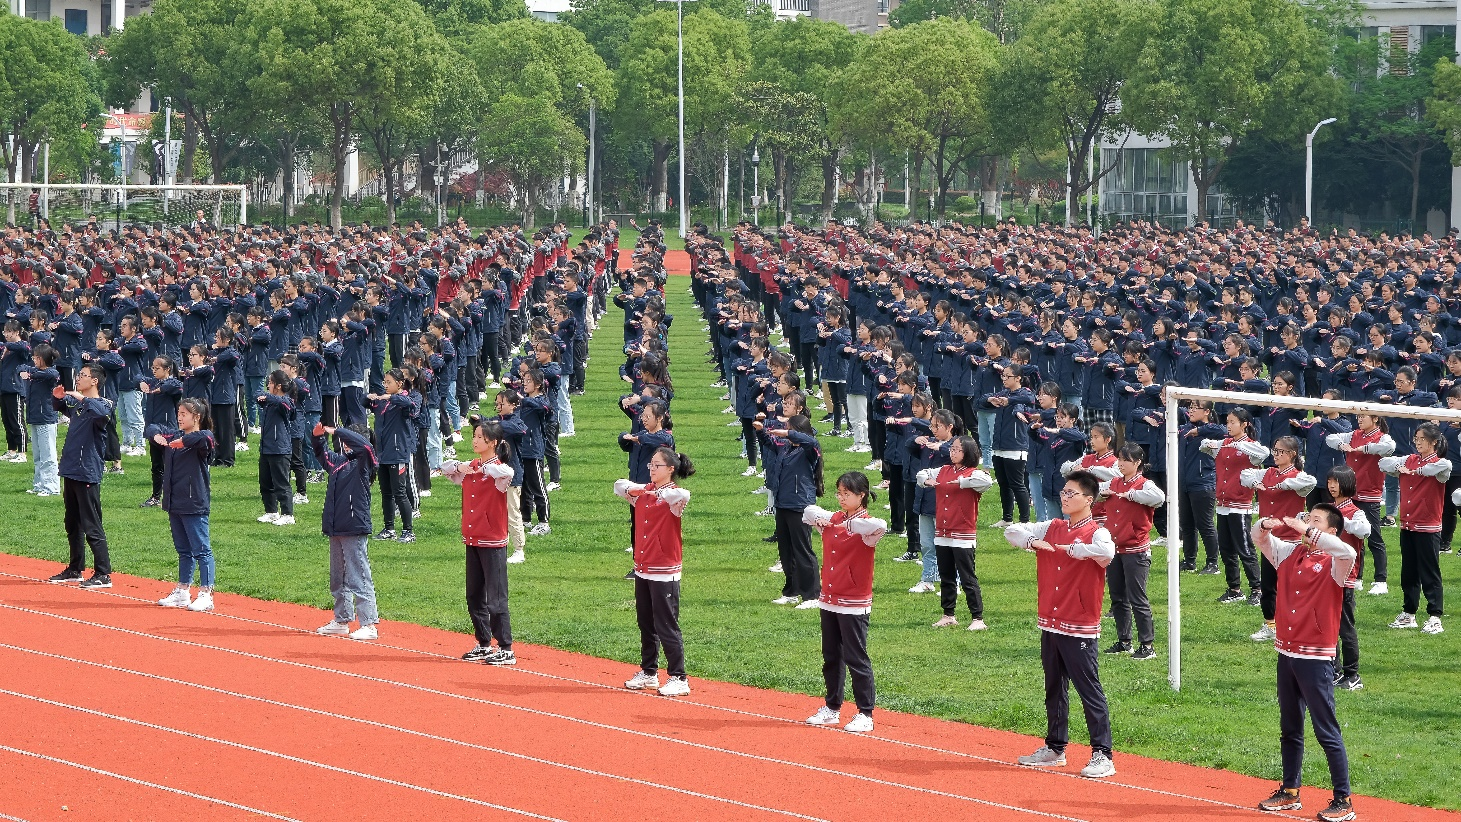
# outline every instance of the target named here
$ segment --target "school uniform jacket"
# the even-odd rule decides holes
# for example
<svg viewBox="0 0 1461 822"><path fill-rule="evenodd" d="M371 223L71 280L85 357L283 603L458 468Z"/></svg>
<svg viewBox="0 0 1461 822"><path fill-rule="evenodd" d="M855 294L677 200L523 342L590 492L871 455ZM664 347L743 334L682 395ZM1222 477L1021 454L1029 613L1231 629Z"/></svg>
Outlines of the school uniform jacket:
<svg viewBox="0 0 1461 822"><path fill-rule="evenodd" d="M443 476L462 487L462 534L464 544L470 547L489 549L502 549L508 545L508 493L514 473L513 467L503 463L495 456L490 459L476 459L469 462L449 461L443 463L441 469Z"/></svg>
<svg viewBox="0 0 1461 822"><path fill-rule="evenodd" d="M1231 438L1203 440L1200 449L1214 458L1216 481L1216 514L1223 515L1232 513L1247 514L1252 510L1253 491L1241 483L1242 471L1254 468L1262 467L1269 454L1270 449L1245 437L1237 440Z"/></svg>
<svg viewBox="0 0 1461 822"><path fill-rule="evenodd" d="M919 485L933 488L936 496L935 531L935 545L965 548L976 547L980 497L992 484L991 478L983 470L973 467L946 465L941 467L925 469L916 476Z"/></svg>
<svg viewBox="0 0 1461 822"><path fill-rule="evenodd" d="M1330 659L1335 658L1343 600L1343 592L1355 564L1355 551L1340 538L1312 530L1297 543L1281 540L1256 522L1250 531L1254 544L1277 570L1276 637L1275 644L1279 653L1295 658Z"/></svg>
<svg viewBox="0 0 1461 822"><path fill-rule="evenodd" d="M1150 552L1149 536L1153 525L1155 509L1165 503L1165 495L1157 485L1139 473L1129 480L1119 475L1101 485L1100 496L1104 498L1105 526L1115 544L1117 553L1128 554L1146 554Z"/></svg>
<svg viewBox="0 0 1461 822"><path fill-rule="evenodd" d="M1059 519L1030 524L1016 524L1006 529L1005 536L1015 546L1027 549L1035 540L1044 540L1058 547L1053 551L1037 551L1037 582L1038 624L1043 631L1077 637L1099 637L1105 586L1105 569L1115 556L1115 545L1108 530L1090 517L1074 523Z"/></svg>
<svg viewBox="0 0 1461 822"><path fill-rule="evenodd" d="M1385 457L1379 460L1379 469L1386 474L1399 474L1400 502L1397 514L1403 529L1423 533L1440 533L1445 485L1451 474L1451 462L1433 453L1424 459L1417 454ZM1414 473L1400 474L1402 467Z"/></svg>
<svg viewBox="0 0 1461 822"><path fill-rule="evenodd" d="M823 543L823 557L819 606L824 611L856 615L870 613L873 596L873 579L875 563L875 546L886 531L886 522L868 515L864 508L850 514L840 511L833 513L814 505L803 510L803 522L818 529Z"/></svg>
<svg viewBox="0 0 1461 822"><path fill-rule="evenodd" d="M1357 430L1332 434L1326 438L1326 445L1337 450L1347 443L1353 450L1345 453L1345 463L1356 472L1356 500L1365 503L1383 503L1384 487L1383 471L1379 467L1379 459L1395 453L1395 441L1377 427L1366 431Z"/></svg>
<svg viewBox="0 0 1461 822"><path fill-rule="evenodd" d="M671 483L661 487L624 480L617 480L614 485L614 493L630 502L634 509L635 528L634 559L635 575L646 580L659 581L677 581L681 579L683 552L681 528L683 512L690 498L690 492ZM637 496L630 495L635 491L643 491Z"/></svg>
<svg viewBox="0 0 1461 822"><path fill-rule="evenodd" d="M1361 585L1358 575L1366 540L1371 531L1371 525L1368 518L1352 499L1334 503L1344 518L1344 527L1340 535L1341 539L1355 551L1357 559L1344 584L1348 588L1359 589ZM1455 494L1461 496L1461 488Z"/></svg>
<svg viewBox="0 0 1461 822"><path fill-rule="evenodd" d="M148 437L161 433L168 443L164 448L164 479L162 487L162 508L169 513L184 516L207 515L211 506L211 481L210 468L216 447L212 432L204 430L185 434L176 430L149 427Z"/></svg>
<svg viewBox="0 0 1461 822"><path fill-rule="evenodd" d="M313 436L313 446L317 459L326 469L328 476L326 494L322 514L322 532L327 536L354 536L369 535L372 530L371 499L377 464L374 452L367 437L344 427L337 428L335 435L350 451L337 453L328 448L328 438L319 427Z"/></svg>
<svg viewBox="0 0 1461 822"><path fill-rule="evenodd" d="M68 394L63 402L69 410L70 422L59 461L58 472L61 477L88 484L101 483L104 466L103 459L107 437L106 431L114 405L111 401L100 397L78 399Z"/></svg>
<svg viewBox="0 0 1461 822"><path fill-rule="evenodd" d="M1240 484L1256 491L1259 516L1283 518L1297 516L1306 509L1307 497L1317 483L1316 477L1291 466L1283 471L1276 467L1247 469L1240 472ZM1294 540L1300 536L1285 525L1274 528L1274 535L1281 539Z"/></svg>
<svg viewBox="0 0 1461 822"><path fill-rule="evenodd" d="M1116 459L1113 450L1100 453L1088 453L1075 460L1064 463L1059 470L1063 478L1077 471L1085 471L1101 482L1106 482L1118 476L1120 471L1115 467ZM1098 499L1092 507L1093 516L1099 524L1105 522L1105 502Z"/></svg>

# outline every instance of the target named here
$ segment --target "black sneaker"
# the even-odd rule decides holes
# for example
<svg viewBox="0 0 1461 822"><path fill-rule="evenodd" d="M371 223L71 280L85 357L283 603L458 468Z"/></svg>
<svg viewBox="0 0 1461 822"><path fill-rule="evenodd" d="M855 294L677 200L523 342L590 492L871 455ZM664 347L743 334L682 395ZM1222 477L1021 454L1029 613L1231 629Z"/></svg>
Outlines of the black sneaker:
<svg viewBox="0 0 1461 822"><path fill-rule="evenodd" d="M1349 822L1357 817L1349 797L1334 797L1328 806L1317 814L1317 818L1323 822Z"/></svg>
<svg viewBox="0 0 1461 822"><path fill-rule="evenodd" d="M629 580L634 580L637 575L633 569L629 570L622 579Z"/></svg>
<svg viewBox="0 0 1461 822"><path fill-rule="evenodd" d="M1333 680L1332 684L1336 687L1345 679L1345 675L1341 669L1336 669L1333 676Z"/></svg>
<svg viewBox="0 0 1461 822"><path fill-rule="evenodd" d="M833 415L829 413L823 416L818 422L823 423L829 422L833 420Z"/></svg>
<svg viewBox="0 0 1461 822"><path fill-rule="evenodd" d="M776 534L773 534L769 536L762 539L763 542L768 543L776 543L778 540Z"/></svg>
<svg viewBox="0 0 1461 822"><path fill-rule="evenodd" d="M1193 572L1197 570L1195 562L1184 560L1179 563L1179 570L1185 572Z"/></svg>
<svg viewBox="0 0 1461 822"><path fill-rule="evenodd" d="M101 589L110 589L112 585L109 575L102 575L94 574L91 577L80 582L79 587L86 590Z"/></svg>
<svg viewBox="0 0 1461 822"><path fill-rule="evenodd" d="M83 573L76 571L67 569L51 577L47 581L53 584L64 584L83 581Z"/></svg>
<svg viewBox="0 0 1461 822"><path fill-rule="evenodd" d="M1365 688L1360 676L1356 675L1351 677L1344 677L1336 684L1336 688L1348 691L1358 691Z"/></svg>
<svg viewBox="0 0 1461 822"><path fill-rule="evenodd" d="M510 650L504 650L498 649L488 656L483 660L486 664L496 666L511 666L516 664L516 660L514 652Z"/></svg>
<svg viewBox="0 0 1461 822"><path fill-rule="evenodd" d="M375 535L375 539L382 540L393 540L397 538L396 532L392 529L387 528L382 530Z"/></svg>
<svg viewBox="0 0 1461 822"><path fill-rule="evenodd" d="M403 543L413 543L417 540L412 530L403 530L396 541Z"/></svg>
<svg viewBox="0 0 1461 822"><path fill-rule="evenodd" d="M160 498L156 497L150 497L139 504L139 507L145 508L150 507L159 507L161 503Z"/></svg>
<svg viewBox="0 0 1461 822"><path fill-rule="evenodd" d="M1391 516L1387 516L1382 519L1380 523L1382 527L1396 527L1396 520Z"/></svg>
<svg viewBox="0 0 1461 822"><path fill-rule="evenodd" d="M1103 651L1107 654L1123 654L1132 652L1132 645L1128 642L1118 641Z"/></svg>
<svg viewBox="0 0 1461 822"><path fill-rule="evenodd" d="M1228 590L1217 599L1220 604L1230 604L1238 602L1242 602L1247 599L1240 590Z"/></svg>
<svg viewBox="0 0 1461 822"><path fill-rule="evenodd" d="M1132 659L1137 660L1148 660L1157 657L1151 644L1141 644L1132 654Z"/></svg>
<svg viewBox="0 0 1461 822"><path fill-rule="evenodd" d="M894 558L894 562L907 562L919 560L919 554L907 550L904 554Z"/></svg>
<svg viewBox="0 0 1461 822"><path fill-rule="evenodd" d="M1209 562L1196 572L1201 575L1215 575L1221 572L1217 563L1213 562Z"/></svg>
<svg viewBox="0 0 1461 822"><path fill-rule="evenodd" d="M477 646L460 657L465 661L474 662L480 662L495 651L489 646Z"/></svg>
<svg viewBox="0 0 1461 822"><path fill-rule="evenodd" d="M1298 790L1290 791L1281 787L1269 797L1257 804L1259 809L1272 812L1303 809Z"/></svg>
<svg viewBox="0 0 1461 822"><path fill-rule="evenodd" d="M1256 607L1261 607L1261 591L1254 589L1256 590L1251 590L1247 598L1247 604Z"/></svg>

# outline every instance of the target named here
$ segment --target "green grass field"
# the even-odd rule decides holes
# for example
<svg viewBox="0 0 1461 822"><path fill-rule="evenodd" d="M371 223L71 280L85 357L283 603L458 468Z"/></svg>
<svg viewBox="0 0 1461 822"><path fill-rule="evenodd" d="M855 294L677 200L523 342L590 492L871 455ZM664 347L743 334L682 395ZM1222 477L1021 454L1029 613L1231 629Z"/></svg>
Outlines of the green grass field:
<svg viewBox="0 0 1461 822"><path fill-rule="evenodd" d="M740 478L737 437L703 354L707 345L682 278L672 278L668 299L675 321L670 346L677 392L673 415L680 448L694 458L699 473L684 483L695 494L687 512L683 621L691 676L814 695L822 692L816 612L772 606L781 578L767 572L776 550L760 540L773 528L769 519L753 516L765 499L749 493L758 481ZM1157 548L1150 586L1158 619L1157 661L1101 658L1118 751L1223 768L1277 780L1280 768L1273 649L1247 639L1262 621L1256 607L1217 605L1221 577L1184 575L1184 690L1175 694L1166 683L1166 550ZM988 528L980 535L979 568L990 629L982 634L929 628L939 614L937 595L909 595L920 568L892 561L904 544L890 535L880 547L871 647L883 707L1042 736L1044 723L1032 558ZM564 488L553 494L553 534L528 539L528 563L512 568L512 603L517 640L637 663L638 642L628 570L626 506L611 493L612 480L626 475L625 456L614 440L627 421L618 410L619 316L612 308L592 348L587 395L574 399L578 436L564 441ZM1447 756L1461 744L1461 710L1455 695L1461 622L1439 637L1387 629L1400 604L1398 586L1388 597L1359 597L1365 690L1338 694L1357 792L1430 806L1461 808L1461 781L1451 777ZM247 453L235 469L215 472L212 531L221 591L329 608L326 543L318 528L323 486L310 486L311 502L296 509L300 524L289 529L259 524L255 452ZM439 480L424 505L416 545L372 542L371 553L383 617L463 632L462 651L471 645L463 597L458 490ZM102 495L116 571L160 579L172 579L177 570L164 512L137 507L149 492L146 458L127 458L125 476L107 478ZM60 500L29 498L30 465L0 464L0 490L11 502L0 516L0 550L59 561L66 559ZM864 465L867 456L843 453L850 440L826 438L828 486L838 473ZM1323 756L1311 737L1305 782L1327 785ZM1454 591L1461 585L1461 558L1443 556L1443 572ZM999 518L997 495L990 495L981 509L985 525ZM1072 721L1072 739L1085 741L1078 706Z"/></svg>

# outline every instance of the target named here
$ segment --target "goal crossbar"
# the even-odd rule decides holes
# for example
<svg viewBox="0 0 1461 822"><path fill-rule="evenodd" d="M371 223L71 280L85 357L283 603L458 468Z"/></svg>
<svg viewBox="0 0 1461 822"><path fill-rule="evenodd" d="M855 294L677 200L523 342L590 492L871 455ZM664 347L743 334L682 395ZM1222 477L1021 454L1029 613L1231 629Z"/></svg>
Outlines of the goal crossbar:
<svg viewBox="0 0 1461 822"><path fill-rule="evenodd" d="M1173 690L1181 690L1181 627L1180 564L1183 554L1181 539L1179 506L1180 502L1179 403L1183 401L1203 400L1232 405L1278 407L1322 412L1335 411L1348 414L1363 413L1377 416L1432 420L1461 421L1461 410L1417 407L1370 402L1333 400L1293 396L1282 396L1171 386L1166 389L1165 429L1166 445L1166 511L1167 537L1169 684Z"/></svg>
<svg viewBox="0 0 1461 822"><path fill-rule="evenodd" d="M127 192L152 193L189 192L235 192L239 199L239 224L247 224L248 187L241 184L182 184L160 185L107 183L76 183L16 182L12 183L0 182L0 190L39 190L44 205L49 206L50 192L70 190L121 193L125 197Z"/></svg>

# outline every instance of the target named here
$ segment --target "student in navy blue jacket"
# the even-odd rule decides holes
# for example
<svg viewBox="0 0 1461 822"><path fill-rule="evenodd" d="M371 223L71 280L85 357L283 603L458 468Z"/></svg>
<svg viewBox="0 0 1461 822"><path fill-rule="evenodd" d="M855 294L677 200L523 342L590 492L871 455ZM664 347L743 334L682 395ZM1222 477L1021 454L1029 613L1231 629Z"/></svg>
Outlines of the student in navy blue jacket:
<svg viewBox="0 0 1461 822"><path fill-rule="evenodd" d="M827 309L824 321L816 327L818 369L823 383L828 389L827 404L833 420L832 436L841 436L843 420L848 414L847 397L849 358L845 350L851 343L851 336L844 325L845 311L836 305Z"/></svg>
<svg viewBox="0 0 1461 822"><path fill-rule="evenodd" d="M322 513L322 531L330 541L330 583L334 606L333 620L316 631L323 635L349 635L354 639L371 640L378 639L376 598L367 551L372 526L371 491L377 469L376 455L366 437L352 430L316 425L312 432L313 451L327 472L327 487ZM328 448L331 435L339 441L339 452ZM351 634L350 623L358 617L360 629Z"/></svg>
<svg viewBox="0 0 1461 822"><path fill-rule="evenodd" d="M59 372L53 367L58 354L49 344L41 344L32 351L33 364L22 369L19 376L27 391L26 412L26 423L28 427L34 467L32 488L28 492L41 497L59 496L60 489L56 451L56 432L58 417L53 401L53 391L60 381Z"/></svg>
<svg viewBox="0 0 1461 822"><path fill-rule="evenodd" d="M196 398L186 398L177 406L177 428L153 424L147 428L149 439L165 451L165 477L161 506L168 512L172 537L179 559L178 583L168 596L158 601L160 606L202 611L212 610L214 606L215 562L211 551L209 519L211 504L210 466L214 459L215 442L209 429L209 410L206 401ZM190 595L195 566L198 572L199 592L195 600Z"/></svg>
<svg viewBox="0 0 1461 822"><path fill-rule="evenodd" d="M321 402L320 422L329 427L335 427L340 420L339 413L344 347L339 338L341 331L339 322L332 319L322 324L319 333L320 346L319 351L323 364L319 377L319 391Z"/></svg>
<svg viewBox="0 0 1461 822"><path fill-rule="evenodd" d="M539 521L527 532L536 535L551 533L549 500L543 477L543 466L549 429L553 425L554 401L546 392L546 376L534 364L522 366L521 379L524 394L517 411L527 429L520 456L524 472L521 508L524 525L530 523L535 510Z"/></svg>
<svg viewBox="0 0 1461 822"><path fill-rule="evenodd" d="M241 380L241 357L231 344L232 332L226 328L220 328L214 333L215 345L209 352L215 377L209 387L210 415L214 423L215 451L215 465L232 468L235 463L235 453L238 385Z"/></svg>
<svg viewBox="0 0 1461 822"><path fill-rule="evenodd" d="M1184 554L1180 570L1209 574L1219 573L1216 531L1214 517L1216 506L1216 474L1214 458L1200 449L1201 443L1208 439L1224 440L1228 435L1226 426L1213 422L1214 406L1210 400L1196 400L1189 403L1185 410L1186 422L1179 427L1179 519L1180 539ZM1200 535L1206 560L1200 572L1196 566L1197 539Z"/></svg>
<svg viewBox="0 0 1461 822"><path fill-rule="evenodd" d="M9 320L4 325L4 353L0 357L0 413L2 413L7 443L7 450L1 459L12 462L23 461L25 448L21 408L22 404L23 388L19 379L20 370L29 364L31 359L31 347L21 336L21 324L15 320Z"/></svg>
<svg viewBox="0 0 1461 822"><path fill-rule="evenodd" d="M777 451L778 479L774 492L778 545L785 581L781 596L773 600L773 604L790 604L802 609L816 608L821 589L818 562L810 540L810 526L803 522L803 513L823 492L823 470L821 450L810 422L804 414L797 414L787 421L785 429L767 428L768 442ZM776 425L769 420L765 425Z"/></svg>
<svg viewBox="0 0 1461 822"><path fill-rule="evenodd" d="M1026 471L1030 443L1029 426L1037 414L1035 394L1022 386L1022 376L1019 369L1007 366L1001 375L1003 389L984 396L979 405L981 410L992 409L995 414L993 438L995 476L999 486L1002 506L1002 523L996 523L994 527L1003 529L1013 523L1014 507L1018 504L1019 522L1025 523L1029 521L1031 503Z"/></svg>
<svg viewBox="0 0 1461 822"><path fill-rule="evenodd" d="M394 367L383 376L384 393L367 395L376 416L375 429L376 452L380 467L379 476L384 522L384 528L376 535L376 539L397 539L403 542L415 542L412 526L412 510L406 485L409 480L407 472L416 444L416 436L410 419L416 412L416 405L407 391L405 372ZM397 511L403 524L399 538L394 529Z"/></svg>
<svg viewBox="0 0 1461 822"><path fill-rule="evenodd" d="M1353 429L1353 422L1335 410L1306 419L1295 419L1290 421L1291 433L1300 437L1304 445L1304 462L1308 473L1315 477L1329 477L1332 468L1346 464L1343 453L1327 446L1326 440L1329 435L1337 433L1350 433ZM1326 483L1317 483L1307 502L1308 507L1323 502L1332 502ZM1340 400L1341 396L1337 389L1326 389L1322 395L1324 399Z"/></svg>
<svg viewBox="0 0 1461 822"><path fill-rule="evenodd" d="M107 540L102 519L100 492L108 426L114 404L98 395L99 385L107 377L100 365L92 363L82 367L76 376L76 389L68 392L58 385L53 394L63 400L71 420L63 448L59 467L65 511L64 520L70 555L67 568L49 579L53 583L80 582L82 587L90 589L111 588L111 567ZM93 554L93 576L83 580L88 543Z"/></svg>
<svg viewBox="0 0 1461 822"><path fill-rule="evenodd" d="M261 427L259 447L259 482L265 513L258 518L259 522L280 525L294 525L293 497L289 484L290 463L293 449L290 422L295 410L295 383L283 370L275 370L268 378L268 393L254 397L259 406Z"/></svg>
<svg viewBox="0 0 1461 822"><path fill-rule="evenodd" d="M494 399L494 406L498 416L491 418L501 425L504 439L510 447L509 464L515 469L508 492L508 540L513 552L506 561L511 564L522 563L525 559L525 531L522 520L521 495L524 478L523 466L519 453L527 433L525 425L516 413L522 398L515 390L509 388L498 391Z"/></svg>
<svg viewBox="0 0 1461 822"><path fill-rule="evenodd" d="M161 430L172 430L177 428L177 406L182 397L182 384L177 377L176 363L169 357L157 356L151 364L152 380L138 380L138 389L144 396L144 428L155 427ZM151 496L142 502L140 507L157 507L161 505L162 489L165 466L163 447L154 440L148 443L151 468L152 490Z"/></svg>

